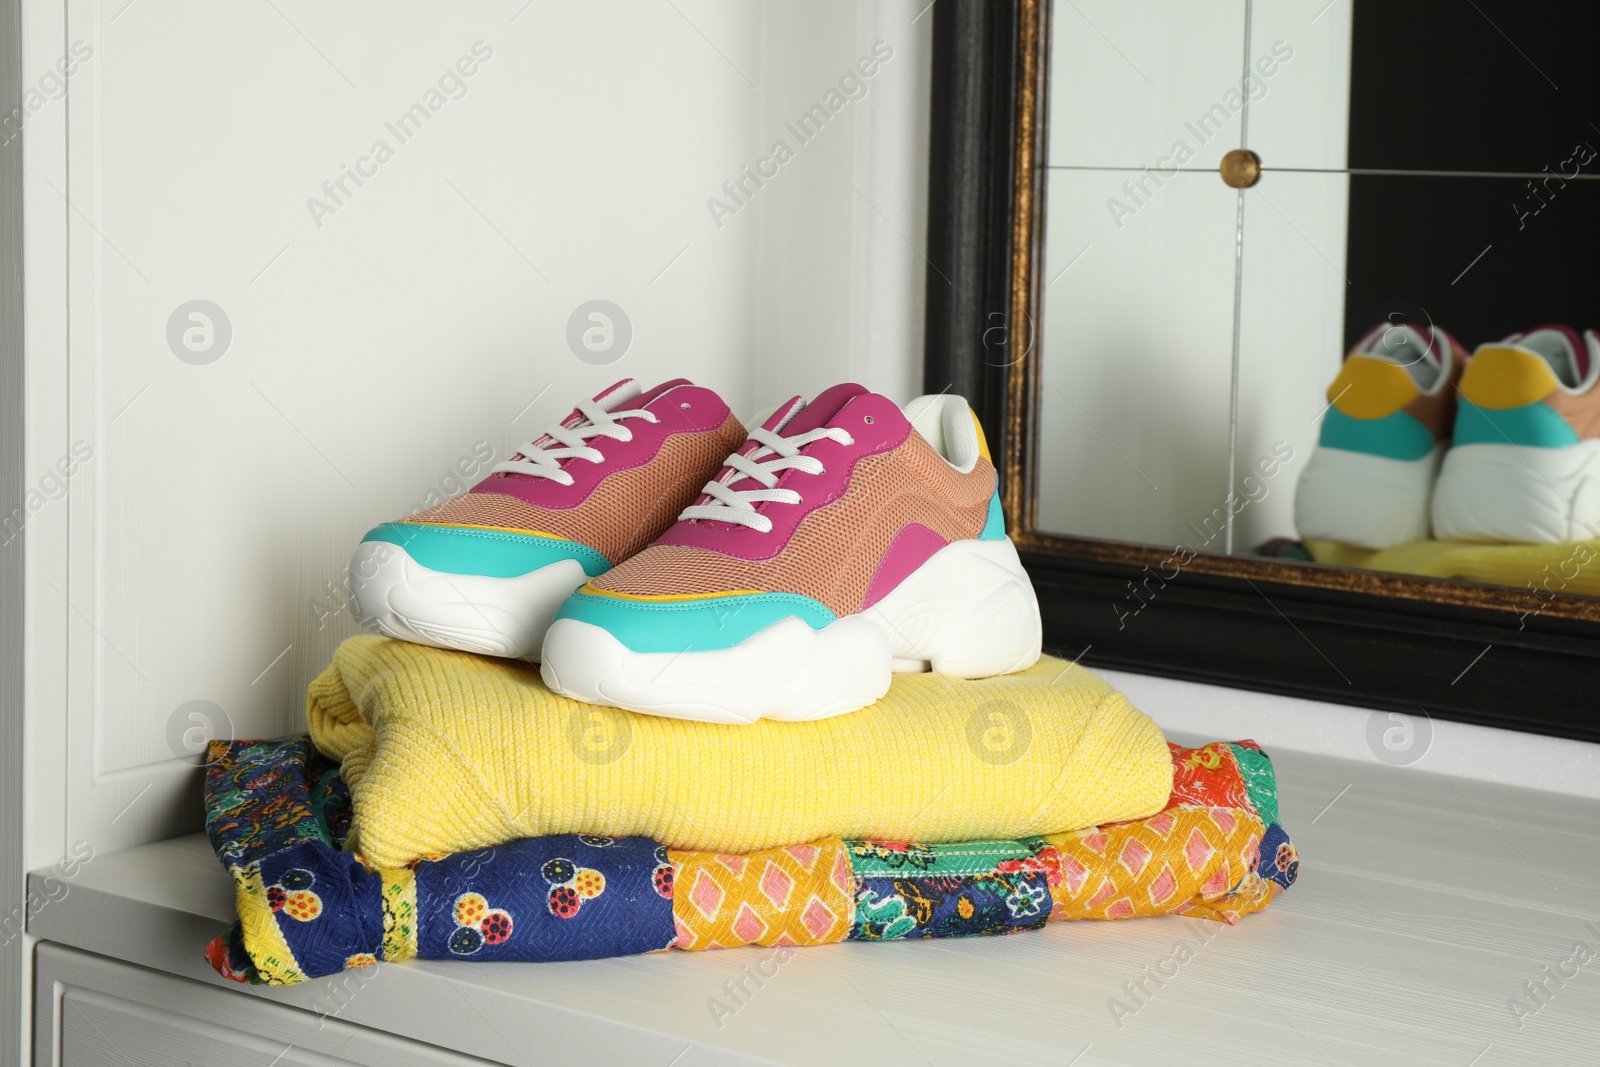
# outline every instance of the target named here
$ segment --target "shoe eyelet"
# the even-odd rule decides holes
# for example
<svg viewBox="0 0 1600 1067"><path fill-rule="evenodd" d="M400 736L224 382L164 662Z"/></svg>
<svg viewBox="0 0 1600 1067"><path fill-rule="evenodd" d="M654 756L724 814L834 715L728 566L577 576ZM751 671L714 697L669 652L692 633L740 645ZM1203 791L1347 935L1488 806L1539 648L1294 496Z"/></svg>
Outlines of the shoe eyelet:
<svg viewBox="0 0 1600 1067"><path fill-rule="evenodd" d="M869 424L873 424L875 420L873 416L869 415L864 417L864 423Z"/></svg>
<svg viewBox="0 0 1600 1067"><path fill-rule="evenodd" d="M680 404L680 409L686 410L690 408L691 404L688 402L684 402Z"/></svg>

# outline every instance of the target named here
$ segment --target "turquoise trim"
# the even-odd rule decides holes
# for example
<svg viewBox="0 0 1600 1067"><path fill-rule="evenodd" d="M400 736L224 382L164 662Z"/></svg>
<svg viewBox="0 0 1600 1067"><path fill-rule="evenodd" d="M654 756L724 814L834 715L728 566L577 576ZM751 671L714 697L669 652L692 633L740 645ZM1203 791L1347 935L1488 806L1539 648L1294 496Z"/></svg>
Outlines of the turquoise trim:
<svg viewBox="0 0 1600 1067"><path fill-rule="evenodd" d="M1320 444L1325 447L1380 456L1396 460L1415 461L1428 455L1437 444L1432 432L1416 418L1401 410L1384 417L1372 419L1359 419L1346 414L1335 407L1330 407L1324 419L1320 436Z"/></svg>
<svg viewBox="0 0 1600 1067"><path fill-rule="evenodd" d="M1005 522L998 487L989 504L986 522L978 536L978 540L1002 540L1006 538Z"/></svg>
<svg viewBox="0 0 1600 1067"><path fill-rule="evenodd" d="M1578 444L1581 439L1562 416L1542 400L1523 406L1505 409L1482 409L1464 398L1460 401L1454 432L1454 444L1511 444L1524 447L1556 448Z"/></svg>
<svg viewBox="0 0 1600 1067"><path fill-rule="evenodd" d="M768 593L699 598L691 600L657 601L627 599L579 592L572 593L555 617L590 623L605 630L634 652L662 652L711 651L730 647L788 617L800 618L816 631L836 620L835 614L816 600L796 594Z"/></svg>
<svg viewBox="0 0 1600 1067"><path fill-rule="evenodd" d="M600 552L578 542L552 537L492 530L399 522L390 522L376 527L364 537L363 542L386 542L402 547L418 564L438 572L501 578L516 577L564 560L577 560L590 578L611 570L611 564Z"/></svg>

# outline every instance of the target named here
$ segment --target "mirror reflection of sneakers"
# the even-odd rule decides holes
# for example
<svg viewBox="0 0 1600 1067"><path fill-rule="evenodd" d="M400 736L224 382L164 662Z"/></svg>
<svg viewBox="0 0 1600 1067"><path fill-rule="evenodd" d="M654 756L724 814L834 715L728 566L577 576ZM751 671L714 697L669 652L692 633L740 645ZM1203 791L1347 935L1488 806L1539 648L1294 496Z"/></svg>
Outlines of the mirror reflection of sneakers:
<svg viewBox="0 0 1600 1067"><path fill-rule="evenodd" d="M1459 385L1460 401L1454 429L1454 444L1440 472L1433 503L1434 532L1439 539L1518 543L1560 543L1600 538L1600 362L1600 338L1593 329L1581 335L1565 325L1549 325L1479 347Z"/></svg>
<svg viewBox="0 0 1600 1067"><path fill-rule="evenodd" d="M1355 345L1327 392L1329 406L1323 417L1319 443L1300 478L1295 500L1295 520L1299 536L1376 549L1429 537L1431 499L1441 460L1447 451L1457 403L1456 386L1469 359L1464 348L1443 328L1385 323L1373 328Z"/></svg>

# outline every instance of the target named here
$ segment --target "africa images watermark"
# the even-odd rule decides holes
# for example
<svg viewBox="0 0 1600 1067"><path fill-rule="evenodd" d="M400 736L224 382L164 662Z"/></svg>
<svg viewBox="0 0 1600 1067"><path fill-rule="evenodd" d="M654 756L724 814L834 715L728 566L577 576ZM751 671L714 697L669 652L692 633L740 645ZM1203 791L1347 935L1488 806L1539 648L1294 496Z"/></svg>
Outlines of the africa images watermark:
<svg viewBox="0 0 1600 1067"><path fill-rule="evenodd" d="M407 143L449 102L462 99L468 94L468 82L494 54L493 48L482 39L471 44L470 55L462 55L437 78L436 86L430 86L416 102L384 126L395 142L395 146L382 136L373 142L366 154L357 158L353 166L341 163L339 173L322 184L323 199L313 195L307 199L306 206L316 229L322 228L324 218L338 213L366 183L377 175L380 167L395 157L398 147Z"/></svg>
<svg viewBox="0 0 1600 1067"><path fill-rule="evenodd" d="M735 1015L750 1003L766 982L776 977L781 967L793 958L796 948L792 945L776 946L766 955L752 964L748 962L741 964L741 977L724 981L721 986L726 997L708 996L706 1004L712 1020L718 1029L724 1028L727 1019Z"/></svg>
<svg viewBox="0 0 1600 1067"><path fill-rule="evenodd" d="M1181 137L1174 142L1168 154L1156 160L1155 165L1142 168L1138 177L1124 182L1121 187L1126 199L1114 196L1107 199L1106 204L1112 222L1120 231L1126 218L1135 215L1152 200L1157 191L1196 155L1197 147L1206 145L1222 133L1235 117L1243 111L1246 101L1255 102L1265 98L1269 90L1268 81L1294 57L1294 50L1285 40L1273 42L1269 54L1258 57L1244 79L1242 88L1229 87L1218 102L1213 104L1193 120L1184 123L1184 128L1198 144L1192 145L1187 137ZM1155 189L1149 187L1153 180Z"/></svg>
<svg viewBox="0 0 1600 1067"><path fill-rule="evenodd" d="M1270 453L1257 460L1252 473L1245 475L1241 482L1244 493L1230 492L1222 503L1201 519L1199 527L1192 521L1185 525L1196 534L1197 542L1177 544L1167 559L1155 567L1145 565L1141 579L1127 581L1128 593L1112 606L1121 630L1171 581L1207 546L1224 535L1230 522L1252 504L1266 499L1271 490L1271 482L1295 457L1294 447L1281 440L1274 443Z"/></svg>
<svg viewBox="0 0 1600 1067"><path fill-rule="evenodd" d="M1594 962L1597 955L1596 949L1586 940L1576 942L1569 953L1553 965L1544 964L1539 977L1526 980L1522 986L1525 997L1507 997L1507 1006L1518 1029L1524 1028L1527 1022L1541 1012L1570 981L1578 977L1582 970ZM1600 935L1600 924L1588 919L1584 924L1595 934Z"/></svg>
<svg viewBox="0 0 1600 1067"><path fill-rule="evenodd" d="M1576 179L1583 168L1596 159L1596 150L1585 141L1575 146L1571 155L1553 172L1548 164L1542 169L1546 176L1536 181L1531 179L1526 182L1529 194L1526 200L1513 200L1512 207L1517 217L1519 231L1526 228L1527 219L1540 213L1566 185L1568 179ZM1552 181L1558 183L1555 188L1551 188ZM1569 173L1567 165L1572 167Z"/></svg>
<svg viewBox="0 0 1600 1067"><path fill-rule="evenodd" d="M830 88L821 99L793 121L785 121L784 126L797 142L795 148L782 138L775 140L768 153L751 164L742 165L737 176L723 183L722 192L725 199L714 196L707 199L706 205L712 221L719 230L723 226L725 217L735 215L752 201L757 191L778 176L781 167L796 157L797 150L820 134L827 124L850 104L865 98L869 91L868 82L893 58L894 50L887 42L880 40L873 43L870 54L861 57L839 77L836 88Z"/></svg>
<svg viewBox="0 0 1600 1067"><path fill-rule="evenodd" d="M1226 927L1214 923L1202 922L1190 927L1187 932L1194 935L1192 939L1174 941L1171 949L1153 965L1147 963L1143 966L1139 977L1123 982L1124 999L1108 997L1107 1006L1112 1020L1119 1030L1124 1027L1127 1019L1135 1015L1152 1002L1159 991L1167 982L1177 978L1183 966L1195 957L1197 949L1204 947Z"/></svg>
<svg viewBox="0 0 1600 1067"><path fill-rule="evenodd" d="M380 567L387 563L399 548L382 541L374 552L363 557L354 571L348 565L339 579L327 578L320 596L308 598L307 604L319 630L324 629L329 620L348 610L355 598L352 576L365 582L375 578ZM413 515L437 506L470 489L480 473L492 464L495 458L495 449L488 441L479 439L437 482L420 501L414 504L407 513Z"/></svg>
<svg viewBox="0 0 1600 1067"><path fill-rule="evenodd" d="M1571 581L1575 580L1582 569L1596 560L1598 554L1589 543L1580 542L1574 545L1569 556L1557 565L1554 573L1550 564L1545 564L1542 569L1543 579L1537 587L1532 579L1526 583L1534 607L1518 612L1519 630L1525 629L1528 616L1537 617Z"/></svg>
<svg viewBox="0 0 1600 1067"><path fill-rule="evenodd" d="M40 476L35 486L28 491L20 504L7 513L0 515L0 546L7 544L20 535L30 519L49 503L63 498L68 494L71 479L94 455L93 445L79 439L71 445L68 453L59 458L53 466Z"/></svg>
<svg viewBox="0 0 1600 1067"><path fill-rule="evenodd" d="M67 92L68 81L94 54L92 46L87 41L77 40L72 43L69 48L38 80L36 84L25 91L19 105L8 114L0 116L0 146L7 145L20 135L28 121L43 110L48 103L63 99Z"/></svg>
<svg viewBox="0 0 1600 1067"><path fill-rule="evenodd" d="M28 921L52 904L64 900L70 892L70 883L85 865L95 857L95 850L85 841L79 840L72 845L69 854L65 854L59 862L39 879L38 890L30 887L24 902L0 919L0 945L8 944L25 932Z"/></svg>

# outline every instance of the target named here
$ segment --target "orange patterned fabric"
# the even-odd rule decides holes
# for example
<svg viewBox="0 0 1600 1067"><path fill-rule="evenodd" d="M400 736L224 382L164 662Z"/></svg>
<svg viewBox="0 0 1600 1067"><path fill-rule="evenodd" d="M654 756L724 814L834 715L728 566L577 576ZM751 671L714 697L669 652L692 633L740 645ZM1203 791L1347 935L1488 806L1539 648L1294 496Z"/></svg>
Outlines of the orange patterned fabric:
<svg viewBox="0 0 1600 1067"><path fill-rule="evenodd" d="M729 454L745 442L745 429L731 413L715 432L679 433L667 437L656 457L643 466L619 471L604 479L580 506L563 511L534 506L506 493L470 492L412 516L408 522L490 526L555 534L590 546L615 563L629 558L665 531L684 508L694 502L706 482L715 477Z"/></svg>
<svg viewBox="0 0 1600 1067"><path fill-rule="evenodd" d="M1273 898L1272 885L1257 872L1264 827L1260 819L1244 808L1174 807L1143 820L1050 835L1037 857L1051 870L1052 919L1115 919L1176 913L1236 922L1240 916L1265 908Z"/></svg>
<svg viewBox="0 0 1600 1067"><path fill-rule="evenodd" d="M854 885L849 855L842 839L831 836L808 844L783 847L745 855L726 855L668 850L674 869L673 915L678 932L675 948L697 950L756 944L767 946L804 946L843 941L851 929L854 907Z"/></svg>
<svg viewBox="0 0 1600 1067"><path fill-rule="evenodd" d="M996 482L994 468L983 458L967 475L956 471L915 431L894 451L865 458L855 468L849 488L840 499L811 513L800 523L787 546L771 560L746 561L692 546L655 545L591 582L596 588L637 595L695 594L741 590L794 593L816 599L841 616L859 612L869 586L893 539L910 522L922 523L949 541L976 538L983 528Z"/></svg>

